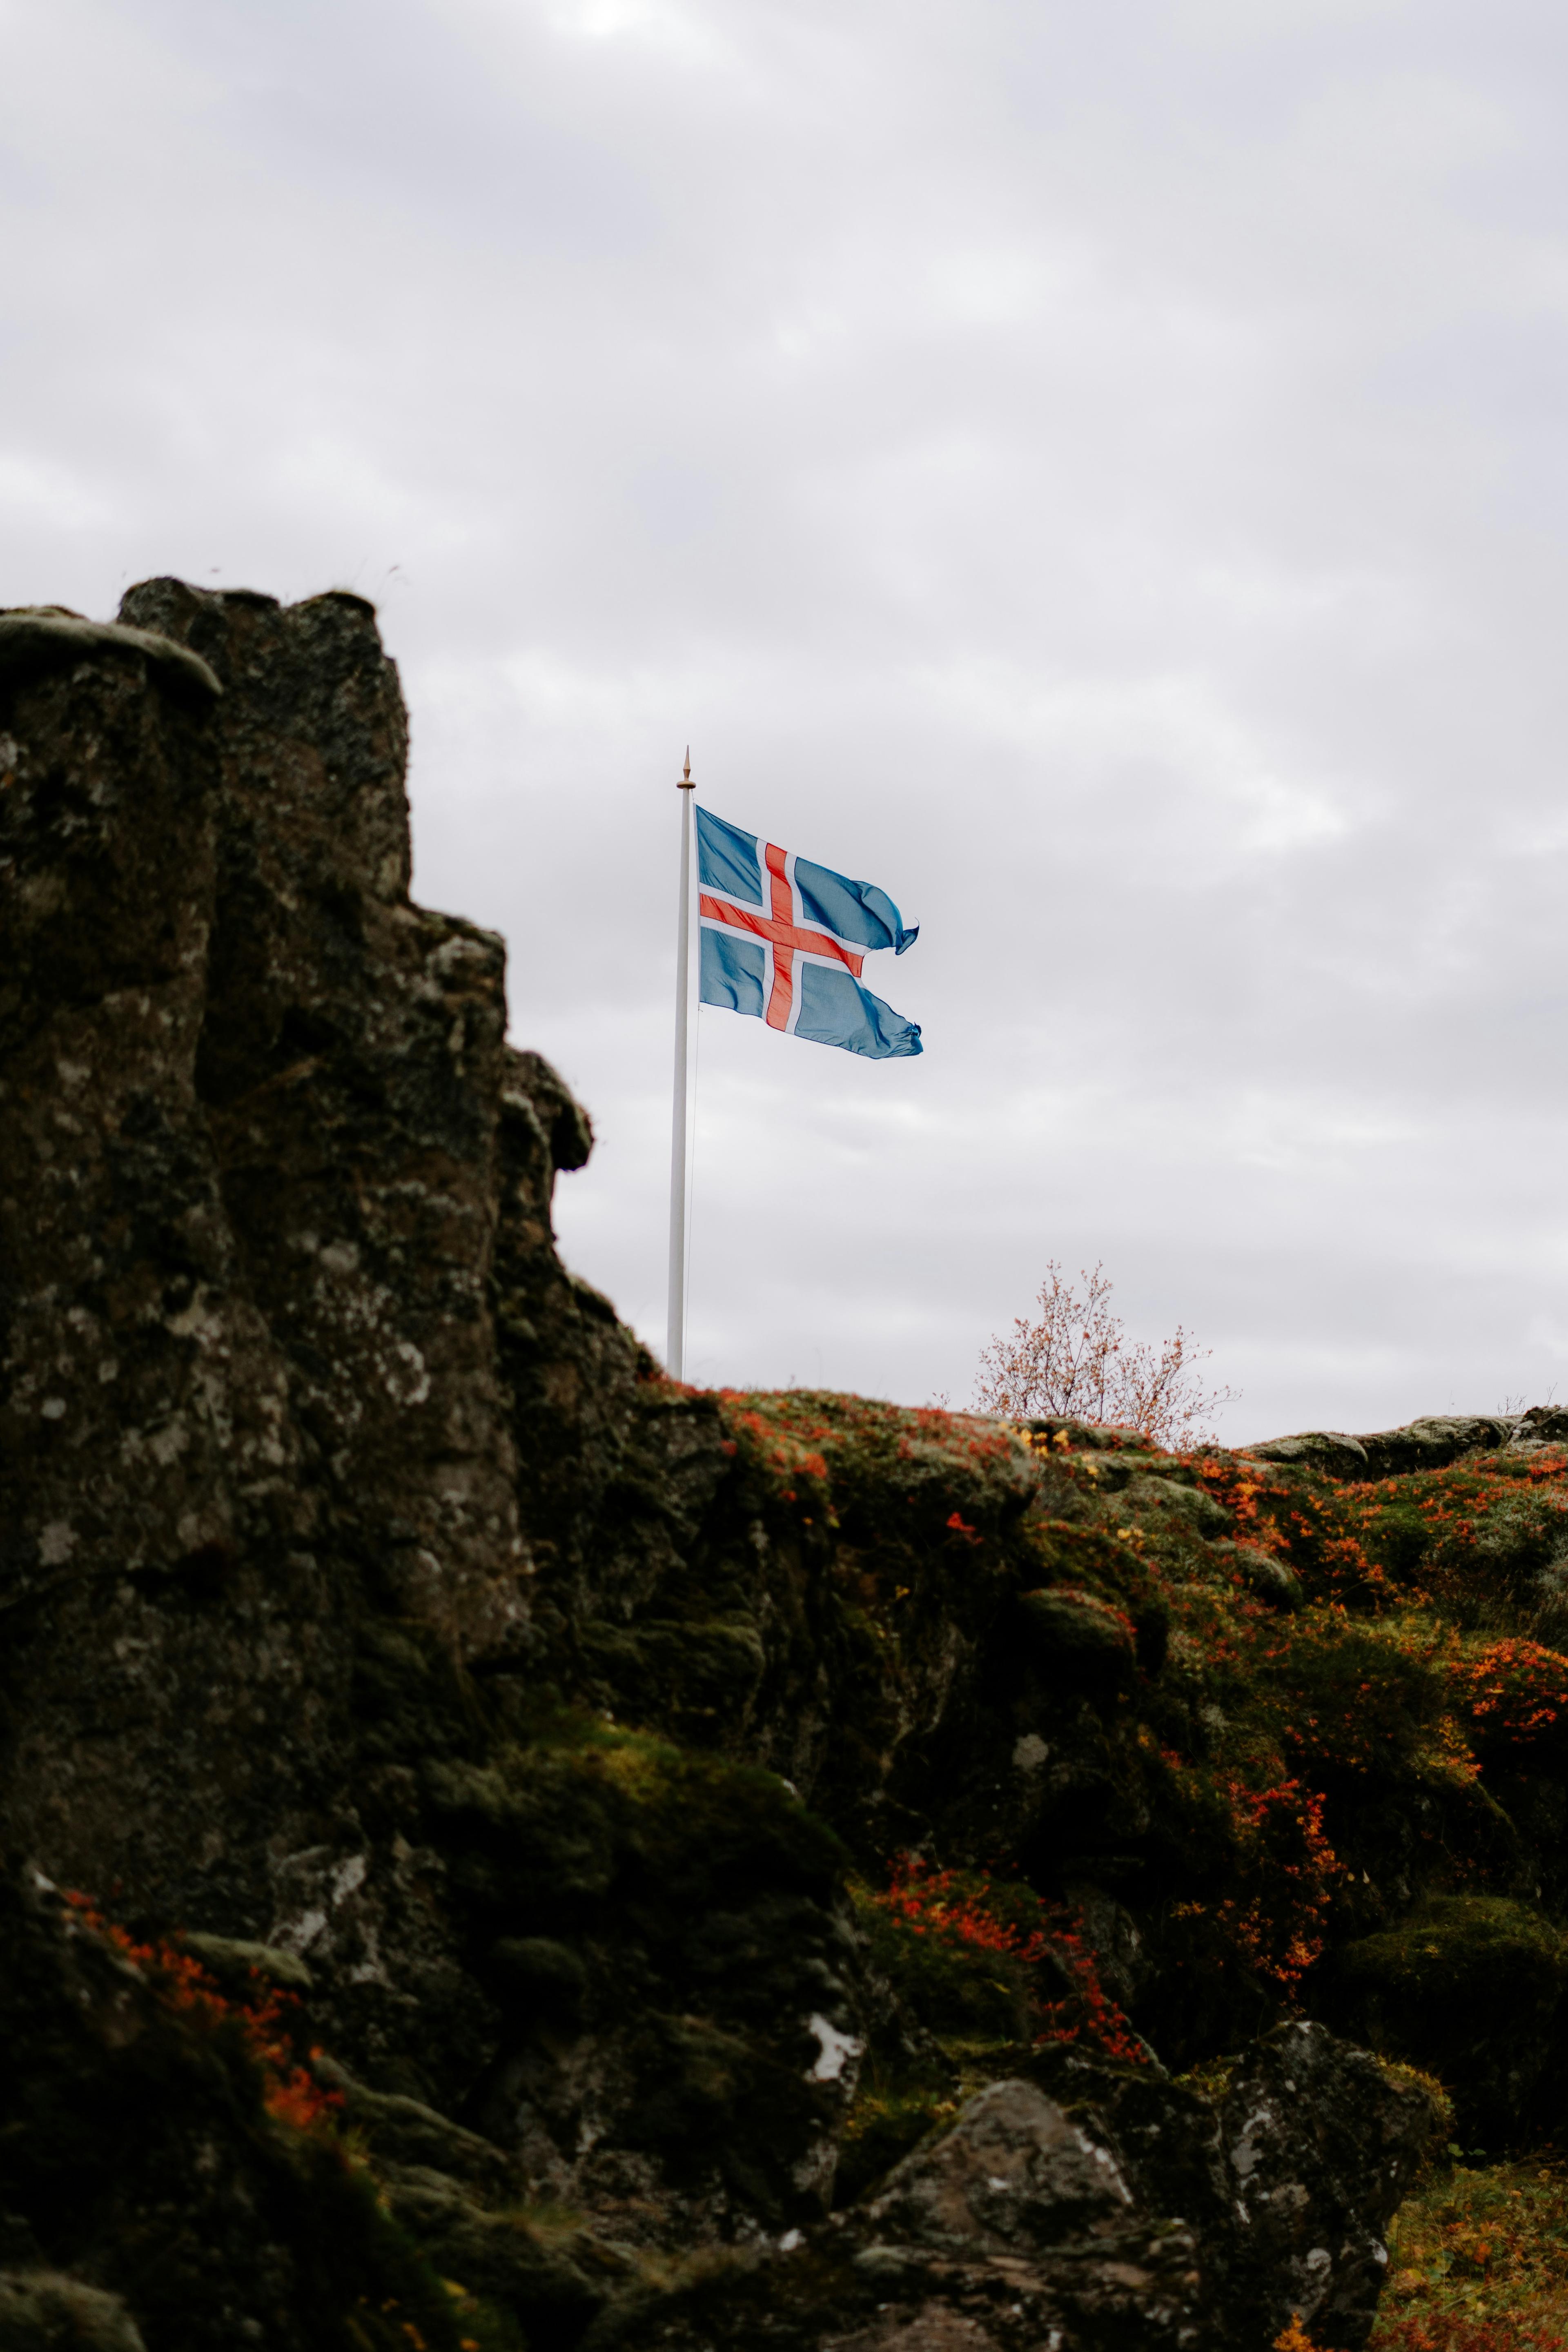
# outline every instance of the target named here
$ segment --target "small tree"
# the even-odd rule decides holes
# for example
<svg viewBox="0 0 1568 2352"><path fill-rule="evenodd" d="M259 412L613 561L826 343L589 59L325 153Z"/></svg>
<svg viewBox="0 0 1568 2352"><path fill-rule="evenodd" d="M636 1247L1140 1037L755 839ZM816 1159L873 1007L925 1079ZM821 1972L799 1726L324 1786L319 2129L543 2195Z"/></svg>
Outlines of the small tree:
<svg viewBox="0 0 1568 2352"><path fill-rule="evenodd" d="M1016 1318L1011 1338L997 1336L982 1353L975 1393L976 1409L1015 1420L1059 1415L1099 1424L1136 1428L1152 1443L1173 1452L1216 1441L1205 1418L1237 1393L1226 1388L1205 1391L1198 1369L1214 1352L1197 1349L1182 1327L1158 1349L1127 1339L1122 1322L1109 1307L1112 1286L1099 1262L1092 1273L1079 1271L1086 1288L1081 1296L1065 1280L1058 1262L1050 1261L1037 1297L1037 1318Z"/></svg>

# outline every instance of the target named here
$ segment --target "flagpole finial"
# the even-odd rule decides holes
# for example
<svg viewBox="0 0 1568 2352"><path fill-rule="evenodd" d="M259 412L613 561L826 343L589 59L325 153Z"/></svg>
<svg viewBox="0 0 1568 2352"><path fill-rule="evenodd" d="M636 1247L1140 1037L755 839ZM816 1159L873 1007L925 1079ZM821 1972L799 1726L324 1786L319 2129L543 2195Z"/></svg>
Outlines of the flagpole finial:
<svg viewBox="0 0 1568 2352"><path fill-rule="evenodd" d="M689 745L686 751L683 775L678 782L678 789L690 791L695 789L691 775L689 753Z"/></svg>

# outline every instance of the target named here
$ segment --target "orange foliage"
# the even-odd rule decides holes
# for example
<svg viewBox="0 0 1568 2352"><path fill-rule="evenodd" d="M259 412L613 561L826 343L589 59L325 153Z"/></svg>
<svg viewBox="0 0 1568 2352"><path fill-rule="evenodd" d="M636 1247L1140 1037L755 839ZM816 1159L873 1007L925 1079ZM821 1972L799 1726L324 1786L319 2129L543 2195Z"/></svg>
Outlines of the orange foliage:
<svg viewBox="0 0 1568 2352"><path fill-rule="evenodd" d="M1533 2324L1521 2315L1503 2314L1489 2317L1472 2317L1461 2313L1435 2312L1378 2323L1373 2340L1377 2352L1568 2352L1561 2332L1550 2325Z"/></svg>
<svg viewBox="0 0 1568 2352"><path fill-rule="evenodd" d="M940 1871L906 1853L896 1858L889 1889L872 1900L918 1935L927 1935L977 1950L1005 1954L1032 1969L1055 1959L1071 1979L1072 1992L1058 2000L1034 2000L1038 2042L1084 2040L1111 2056L1145 2063L1145 2050L1124 2014L1100 1986L1093 1953L1083 1942L1081 1914L1047 1905L1025 1885L994 1886L988 1874ZM1000 1916L1001 1906L1033 1918L1029 1927Z"/></svg>
<svg viewBox="0 0 1568 2352"><path fill-rule="evenodd" d="M342 2103L340 2093L321 2090L307 2069L300 2065L284 2019L300 2005L294 1996L279 1992L252 1969L255 1994L241 2002L231 2001L195 1958L166 1940L139 1944L122 1927L104 1919L84 1894L66 1889L64 1897L89 1928L146 1978L163 2005L188 2021L211 2032L230 2023L237 2026L247 2053L261 2073L265 2108L273 2118L303 2131L322 2125Z"/></svg>
<svg viewBox="0 0 1568 2352"><path fill-rule="evenodd" d="M1244 1877L1264 1876L1266 1885L1246 1903L1227 1897L1215 1911L1225 1933L1257 1972L1289 1995L1323 1951L1327 1914L1333 1883L1343 1870L1322 1829L1324 1798L1306 1791L1295 1778L1258 1792L1229 1778L1220 1781L1238 1828Z"/></svg>
<svg viewBox="0 0 1568 2352"><path fill-rule="evenodd" d="M1468 1717L1479 1737L1490 1744L1506 1743L1521 1748L1536 1744L1561 1722L1568 1735L1568 1659L1531 1640L1510 1638L1498 1641L1479 1653L1451 1663L1447 1675L1458 1710Z"/></svg>

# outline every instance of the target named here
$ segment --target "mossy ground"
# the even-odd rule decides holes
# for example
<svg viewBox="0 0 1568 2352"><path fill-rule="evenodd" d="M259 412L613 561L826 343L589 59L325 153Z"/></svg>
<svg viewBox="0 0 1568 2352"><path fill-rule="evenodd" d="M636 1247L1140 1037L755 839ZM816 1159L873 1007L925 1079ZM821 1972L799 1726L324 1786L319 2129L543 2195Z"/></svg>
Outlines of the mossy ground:
<svg viewBox="0 0 1568 2352"><path fill-rule="evenodd" d="M1460 2160L1430 2178L1404 2204L1390 2232L1390 2275L1368 2352L1421 2352L1424 2346L1446 2347L1454 2336L1503 2352L1517 2344L1556 2347L1568 2341L1568 2166L1553 2147L1501 2164L1479 2167Z"/></svg>

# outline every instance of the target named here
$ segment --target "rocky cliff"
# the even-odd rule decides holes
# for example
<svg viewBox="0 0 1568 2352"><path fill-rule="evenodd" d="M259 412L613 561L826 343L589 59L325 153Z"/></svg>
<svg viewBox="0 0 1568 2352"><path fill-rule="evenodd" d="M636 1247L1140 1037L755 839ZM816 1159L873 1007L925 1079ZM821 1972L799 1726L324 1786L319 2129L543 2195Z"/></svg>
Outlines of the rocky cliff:
<svg viewBox="0 0 1568 2352"><path fill-rule="evenodd" d="M1470 2138L1527 2137L1563 2094L1568 1798L1568 1422L1541 1413L1171 1458L1121 1431L1000 1423L840 1397L706 1395L672 1385L553 1248L552 1183L589 1156L589 1121L548 1066L507 1045L502 943L409 902L403 702L366 604L341 593L293 606L159 580L132 590L112 626L44 608L0 615L0 1607L5 1612L0 1996L13 2062L0 2100L0 2344L781 2347L1266 2347L1297 2313L1323 2347L1360 2347L1378 2301L1384 2226L1450 2100Z"/></svg>

